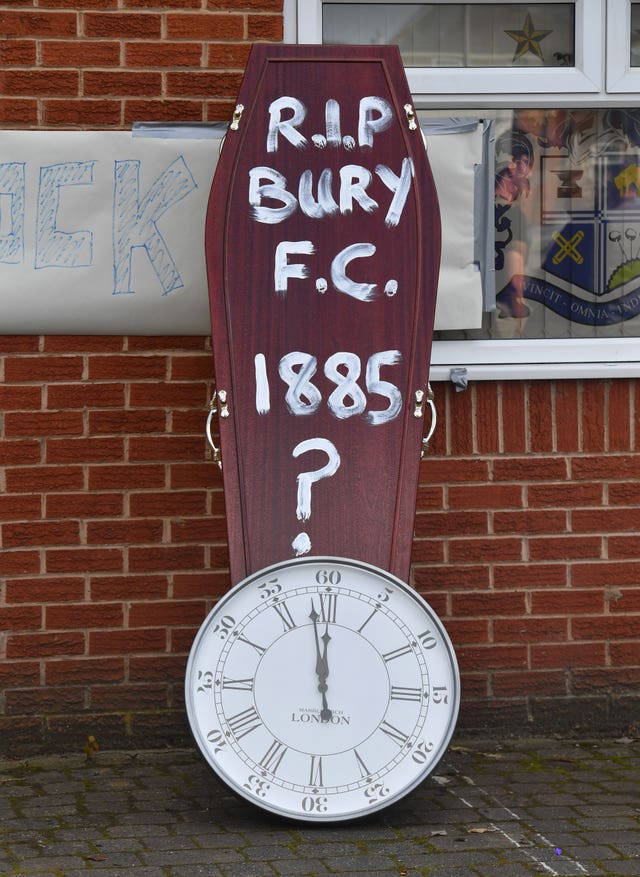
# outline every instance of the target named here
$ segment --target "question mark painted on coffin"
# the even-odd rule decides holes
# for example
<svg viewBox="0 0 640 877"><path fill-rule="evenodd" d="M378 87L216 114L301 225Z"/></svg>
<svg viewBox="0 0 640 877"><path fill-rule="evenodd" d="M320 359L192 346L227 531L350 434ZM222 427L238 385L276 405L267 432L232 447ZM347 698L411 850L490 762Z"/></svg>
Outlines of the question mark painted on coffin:
<svg viewBox="0 0 640 877"><path fill-rule="evenodd" d="M294 458L313 450L323 451L329 458L325 465L317 470L302 472L297 476L297 502L296 515L299 520L304 521L309 520L311 513L311 485L320 480L333 476L340 466L340 456L335 446L331 441L321 438L312 438L300 442L292 451ZM293 539L292 546L297 557L309 552L311 548L311 542L307 533L301 532Z"/></svg>

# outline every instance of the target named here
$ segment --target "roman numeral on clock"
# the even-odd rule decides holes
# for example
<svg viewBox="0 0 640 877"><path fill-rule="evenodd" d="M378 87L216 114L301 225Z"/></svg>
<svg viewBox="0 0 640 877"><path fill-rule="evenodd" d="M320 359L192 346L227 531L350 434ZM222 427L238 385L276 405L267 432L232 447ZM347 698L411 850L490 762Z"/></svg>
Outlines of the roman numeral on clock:
<svg viewBox="0 0 640 877"><path fill-rule="evenodd" d="M310 762L309 785L314 786L323 786L322 757L313 755L310 755Z"/></svg>
<svg viewBox="0 0 640 877"><path fill-rule="evenodd" d="M379 727L382 732L400 745L405 744L408 738L408 736L390 723L385 720L381 723Z"/></svg>
<svg viewBox="0 0 640 877"><path fill-rule="evenodd" d="M403 656L411 653L412 649L411 645L407 643L406 645L386 653L382 654L383 660L387 663Z"/></svg>
<svg viewBox="0 0 640 877"><path fill-rule="evenodd" d="M285 632L294 629L296 626L290 611L286 603L274 604L273 608L280 618L283 624Z"/></svg>
<svg viewBox="0 0 640 877"><path fill-rule="evenodd" d="M222 687L225 689L229 689L243 691L253 691L254 678L233 679L228 677L223 677Z"/></svg>
<svg viewBox="0 0 640 877"><path fill-rule="evenodd" d="M242 711L227 719L228 724L235 737L238 740L255 730L262 725L262 720L254 706Z"/></svg>
<svg viewBox="0 0 640 877"><path fill-rule="evenodd" d="M332 594L319 594L320 606L320 621L327 623L336 623L336 615L338 595Z"/></svg>
<svg viewBox="0 0 640 877"><path fill-rule="evenodd" d="M260 762L260 765L272 774L276 773L288 749L284 744L276 739L274 739L273 742L264 755Z"/></svg>
<svg viewBox="0 0 640 877"><path fill-rule="evenodd" d="M258 654L263 655L266 649L260 645L253 642L248 639L242 635L238 635L238 641L242 642L250 646L256 650Z"/></svg>
<svg viewBox="0 0 640 877"><path fill-rule="evenodd" d="M417 688L398 686L391 686L391 700L412 701L419 702L422 697L422 688Z"/></svg>

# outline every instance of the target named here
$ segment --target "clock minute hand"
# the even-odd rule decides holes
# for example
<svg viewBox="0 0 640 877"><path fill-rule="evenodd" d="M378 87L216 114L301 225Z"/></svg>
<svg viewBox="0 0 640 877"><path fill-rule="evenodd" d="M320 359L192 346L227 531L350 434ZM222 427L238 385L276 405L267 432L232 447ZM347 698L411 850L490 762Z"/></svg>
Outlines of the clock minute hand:
<svg viewBox="0 0 640 877"><path fill-rule="evenodd" d="M312 600L311 603L312 608L309 616L313 623L316 652L316 674L318 678L318 689L322 696L322 700L321 721L329 721L332 716L332 712L328 707L326 695L327 689L326 680L329 674L329 670L327 660L327 646L330 639L328 632L328 622L325 632L322 637L325 649L321 652L317 624L319 617Z"/></svg>

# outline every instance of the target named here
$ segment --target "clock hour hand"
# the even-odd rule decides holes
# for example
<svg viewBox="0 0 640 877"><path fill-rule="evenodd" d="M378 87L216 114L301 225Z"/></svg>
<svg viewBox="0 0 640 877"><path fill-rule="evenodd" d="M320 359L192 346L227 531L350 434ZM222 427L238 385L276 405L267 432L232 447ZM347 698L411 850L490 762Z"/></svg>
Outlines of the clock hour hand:
<svg viewBox="0 0 640 877"><path fill-rule="evenodd" d="M328 688L326 681L329 674L329 670L327 658L327 646L331 638L328 632L328 621L326 624L325 632L320 638L318 634L318 620L319 616L311 600L312 609L309 616L313 623L316 652L316 672L318 679L318 690L322 696L322 700L321 721L330 721L332 716L332 712L328 707L326 695ZM323 649L321 652L320 643L321 638L323 642Z"/></svg>

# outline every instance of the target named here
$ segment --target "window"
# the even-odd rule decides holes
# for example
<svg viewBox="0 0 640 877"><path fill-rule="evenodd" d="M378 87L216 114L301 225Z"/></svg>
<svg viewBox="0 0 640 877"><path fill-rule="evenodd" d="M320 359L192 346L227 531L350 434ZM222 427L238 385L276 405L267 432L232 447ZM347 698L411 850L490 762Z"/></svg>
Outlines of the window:
<svg viewBox="0 0 640 877"><path fill-rule="evenodd" d="M297 38L299 42L398 43L421 117L450 115L494 119L496 151L495 206L496 310L485 315L481 330L435 335L432 376L447 378L451 367L467 366L471 378L640 375L640 110L636 109L640 91L640 0L561 0L552 3L486 2L344 2L340 0L297 0Z"/></svg>

